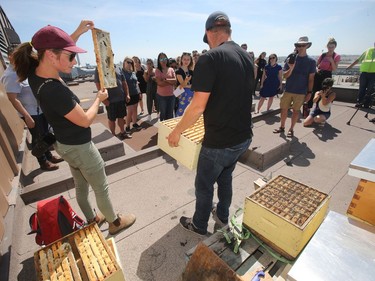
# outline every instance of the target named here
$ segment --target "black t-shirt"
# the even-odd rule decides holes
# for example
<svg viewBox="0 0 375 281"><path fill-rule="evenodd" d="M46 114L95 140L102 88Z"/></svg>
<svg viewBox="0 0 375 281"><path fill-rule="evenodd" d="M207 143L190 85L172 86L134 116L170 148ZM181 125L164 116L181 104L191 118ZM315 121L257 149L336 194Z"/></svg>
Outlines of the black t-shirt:
<svg viewBox="0 0 375 281"><path fill-rule="evenodd" d="M185 78L188 73L191 77L190 81L189 81L191 85L193 80L194 71L189 69L188 72L184 73L186 72L181 68L180 68L175 72L176 76L177 77L177 75L181 75L184 81ZM178 80L178 78L177 80L177 86L181 85L180 84Z"/></svg>
<svg viewBox="0 0 375 281"><path fill-rule="evenodd" d="M145 80L144 79L143 74L144 76L144 70L141 66L141 69L136 72L136 76L139 83L139 85L138 83L141 93L146 93L147 84Z"/></svg>
<svg viewBox="0 0 375 281"><path fill-rule="evenodd" d="M252 136L252 131L251 127L252 123L251 118L252 94L251 90L254 84L254 68L249 55L242 48L232 41L228 41L213 49L201 55L194 70L194 81L191 88L196 92L211 92L210 96L208 100L204 114L205 135L202 145L213 148L222 148L231 147L241 143Z"/></svg>
<svg viewBox="0 0 375 281"><path fill-rule="evenodd" d="M79 145L91 141L91 131L90 127L86 128L76 125L64 117L67 114L80 102L77 96L64 84L60 81L55 79L47 79L39 77L33 73L28 76L29 84L38 101L39 98L40 106L48 122L52 127L57 140L58 141L63 144L74 145ZM39 87L47 80L52 80L44 84L40 89L38 97L37 95Z"/></svg>

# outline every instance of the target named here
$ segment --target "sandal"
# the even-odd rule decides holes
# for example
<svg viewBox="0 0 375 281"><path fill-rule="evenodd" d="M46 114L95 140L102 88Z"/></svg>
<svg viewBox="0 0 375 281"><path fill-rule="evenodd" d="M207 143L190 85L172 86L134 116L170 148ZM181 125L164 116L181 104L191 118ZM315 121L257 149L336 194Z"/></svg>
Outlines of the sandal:
<svg viewBox="0 0 375 281"><path fill-rule="evenodd" d="M294 137L294 131L293 130L289 130L287 136L288 137L290 138Z"/></svg>
<svg viewBox="0 0 375 281"><path fill-rule="evenodd" d="M279 127L278 129L274 129L273 132L273 133L277 134L275 133L282 133L286 130L285 129L284 127Z"/></svg>

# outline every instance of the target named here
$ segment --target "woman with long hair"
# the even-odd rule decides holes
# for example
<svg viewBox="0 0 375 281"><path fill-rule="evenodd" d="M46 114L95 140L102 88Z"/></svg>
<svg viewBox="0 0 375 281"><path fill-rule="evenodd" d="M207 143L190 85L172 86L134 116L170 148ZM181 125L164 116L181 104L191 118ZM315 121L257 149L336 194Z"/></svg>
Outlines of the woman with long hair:
<svg viewBox="0 0 375 281"><path fill-rule="evenodd" d="M151 115L153 111L157 111L157 104L156 97L157 85L155 81L155 71L154 64L152 59L147 59L146 63L147 67L144 73L144 79L147 83L146 93L147 99L147 103L148 117L148 121L151 121Z"/></svg>
<svg viewBox="0 0 375 281"><path fill-rule="evenodd" d="M184 52L181 57L181 66L176 72L177 83L177 87L185 90L178 98L178 107L176 111L176 116L182 116L186 108L190 103L190 102L193 97L193 92L191 89L192 80L193 76L193 64L194 66L193 58L190 53L186 53Z"/></svg>
<svg viewBox="0 0 375 281"><path fill-rule="evenodd" d="M56 140L54 147L56 151L69 165L75 184L77 202L88 222L95 222L100 223L106 220L109 222L109 233L112 235L132 225L136 219L133 214L124 215L120 214L116 215L109 196L108 182L104 168L105 164L98 150L92 142L90 126L96 117L100 103L108 98L107 90L99 90L90 108L85 112L79 104L79 99L69 88L60 77L59 72L70 73L77 62L75 58L77 53L87 52L75 45L80 35L95 27L92 21L83 20L71 36L59 28L49 25L39 30L32 38L31 42L23 43L13 55L15 68L21 82L27 78L30 86L55 134ZM95 194L97 205L101 213L96 214L88 199L90 184ZM32 50L37 50L37 54Z"/></svg>
<svg viewBox="0 0 375 281"><path fill-rule="evenodd" d="M259 82L260 84L260 82L262 78L264 69L267 63L266 59L265 61L266 53L267 52L262 52L259 56L255 61L254 63L257 68L257 75L255 79L255 89L254 87L255 91Z"/></svg>
<svg viewBox="0 0 375 281"><path fill-rule="evenodd" d="M155 71L155 78L157 85L157 96L158 104L160 115L160 121L166 120L174 117L174 111L175 97L173 93L174 87L176 80L175 72L173 68L169 67L169 61L167 55L164 53L159 53L157 60L157 68Z"/></svg>
<svg viewBox="0 0 375 281"><path fill-rule="evenodd" d="M138 84L140 91L139 100L139 104L141 111L139 114L140 116L144 115L143 96L145 94L146 94L147 83L144 79L145 66L143 65L142 64L138 56L133 56L133 58L137 80L138 80Z"/></svg>
<svg viewBox="0 0 375 281"><path fill-rule="evenodd" d="M138 81L135 71L135 67L133 59L129 57L125 57L123 63L123 67L122 71L127 83L129 91L130 100L127 104L126 128L126 133L130 133L130 124L132 123L135 130L141 129L141 126L137 124L137 108L141 93L139 88Z"/></svg>

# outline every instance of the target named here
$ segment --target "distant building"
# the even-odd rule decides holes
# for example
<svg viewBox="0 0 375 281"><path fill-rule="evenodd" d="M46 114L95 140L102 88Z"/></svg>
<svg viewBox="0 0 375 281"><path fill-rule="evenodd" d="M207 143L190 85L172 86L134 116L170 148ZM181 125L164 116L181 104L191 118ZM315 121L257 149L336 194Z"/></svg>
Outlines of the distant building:
<svg viewBox="0 0 375 281"><path fill-rule="evenodd" d="M8 46L15 45L17 45L21 43L20 39L6 15L1 6L0 7L0 61L5 69L9 63L8 55L7 54L7 50Z"/></svg>

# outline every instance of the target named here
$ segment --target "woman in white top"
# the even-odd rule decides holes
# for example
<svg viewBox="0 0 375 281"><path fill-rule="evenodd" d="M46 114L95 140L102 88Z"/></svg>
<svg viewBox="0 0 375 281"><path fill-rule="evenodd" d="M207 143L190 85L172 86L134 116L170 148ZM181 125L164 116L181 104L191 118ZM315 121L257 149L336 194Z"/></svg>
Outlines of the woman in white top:
<svg viewBox="0 0 375 281"><path fill-rule="evenodd" d="M304 120L303 124L305 127L309 126L313 123L323 123L330 117L331 113L331 105L336 96L336 93L332 91L332 88L334 81L332 78L325 78L322 83L322 90L316 92L313 101L314 105L311 111L309 116Z"/></svg>

